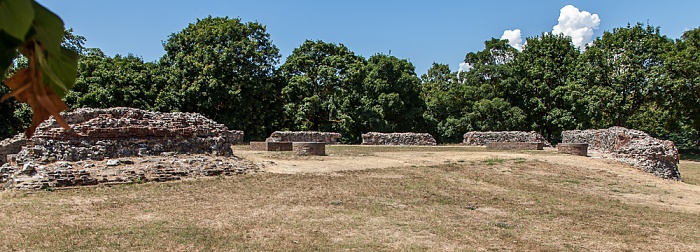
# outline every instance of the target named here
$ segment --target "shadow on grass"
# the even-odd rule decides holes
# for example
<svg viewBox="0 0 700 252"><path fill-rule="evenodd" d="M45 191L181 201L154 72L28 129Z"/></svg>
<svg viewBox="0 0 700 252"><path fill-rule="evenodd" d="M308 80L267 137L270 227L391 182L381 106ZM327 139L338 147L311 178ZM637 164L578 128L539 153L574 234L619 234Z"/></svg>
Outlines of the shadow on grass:
<svg viewBox="0 0 700 252"><path fill-rule="evenodd" d="M694 149L679 149L680 159L682 160L691 161L700 162L700 149L692 148Z"/></svg>

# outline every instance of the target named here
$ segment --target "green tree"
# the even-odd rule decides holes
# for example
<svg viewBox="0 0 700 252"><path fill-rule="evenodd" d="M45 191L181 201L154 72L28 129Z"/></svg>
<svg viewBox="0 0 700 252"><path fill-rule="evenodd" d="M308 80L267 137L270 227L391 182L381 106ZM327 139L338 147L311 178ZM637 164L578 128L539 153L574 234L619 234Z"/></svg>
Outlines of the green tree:
<svg viewBox="0 0 700 252"><path fill-rule="evenodd" d="M422 116L425 109L425 103L421 98L420 80L415 73L415 68L410 62L391 56L378 54L368 58L367 73L361 91L364 95L361 99L363 111L359 112L362 119L360 128L364 131L397 132L423 131L427 128Z"/></svg>
<svg viewBox="0 0 700 252"><path fill-rule="evenodd" d="M426 107L423 116L427 124L428 130L436 139L439 143L454 142L459 142L461 140L465 125L461 121L464 108L470 106L463 93L463 84L458 81L457 77L457 73L451 71L449 65L434 63L427 73L421 76L421 96L425 103Z"/></svg>
<svg viewBox="0 0 700 252"><path fill-rule="evenodd" d="M634 26L616 28L611 32L605 32L602 37L597 38L586 50L581 57L577 72L578 78L587 89L584 97L588 106L587 110L590 127L601 128L612 126L619 126L632 127L627 121L649 103L660 97L659 89L664 85L664 63L665 53L671 49L672 41L659 33L659 27L645 26L639 23Z"/></svg>
<svg viewBox="0 0 700 252"><path fill-rule="evenodd" d="M667 77L667 81L663 83L661 99L655 99L657 105L667 111L669 115L664 128L675 133L669 133L675 136L674 142L683 142L685 147L698 147L698 133L700 130L700 27L694 29L686 31L678 41L673 45L673 49L668 52L664 66L666 71L663 76Z"/></svg>
<svg viewBox="0 0 700 252"><path fill-rule="evenodd" d="M281 90L285 100L285 116L291 120L291 128L299 130L332 131L340 131L346 140L359 139L359 134L352 131L352 117L349 113L350 109L346 107L351 105L350 97L363 80L365 62L364 58L357 56L344 45L307 40L299 47L295 49L280 68L281 74L288 85Z"/></svg>
<svg viewBox="0 0 700 252"><path fill-rule="evenodd" d="M163 89L166 81L165 76L159 64L151 62L145 62L140 58L132 55L108 57L98 49L88 49L86 54L79 60L79 76L74 87L65 98L67 104L73 107L91 107L96 108L119 107L131 107L149 110L153 110L156 103L156 98Z"/></svg>
<svg viewBox="0 0 700 252"><path fill-rule="evenodd" d="M511 94L510 99L514 106L525 109L527 128L536 130L549 140L556 142L560 136L560 132L565 129L575 128L576 124L574 114L576 113L571 100L567 100L569 89L569 81L580 53L571 42L571 38L561 35L543 33L540 37L527 38L527 44L522 52L518 54L513 63L514 70L512 86L509 90Z"/></svg>
<svg viewBox="0 0 700 252"><path fill-rule="evenodd" d="M159 110L173 110L200 113L233 129L245 130L247 139L262 138L271 132L273 123L279 116L275 111L281 111L279 94L281 89L280 83L275 77L275 66L279 61L280 56L278 48L271 41L265 26L256 22L243 23L240 19L235 19L210 16L191 24L180 32L171 34L164 44L166 53L161 62L171 76L168 82L167 92L161 92L157 100Z"/></svg>
<svg viewBox="0 0 700 252"><path fill-rule="evenodd" d="M477 86L487 93L483 98L503 97L509 95L518 95L511 93L517 90L509 90L507 85L508 77L513 76L511 64L518 54L517 50L508 44L508 40L501 40L493 38L484 42L485 46L484 50L477 52L471 52L466 55L464 62L472 67L469 71L461 73L459 78L463 78L466 83L470 83L471 86Z"/></svg>
<svg viewBox="0 0 700 252"><path fill-rule="evenodd" d="M476 102L473 105L470 112L466 116L464 122L468 127L468 131L494 131L517 130L521 130L524 124L526 117L524 111L517 107L512 107L509 102L499 97L491 99L483 99Z"/></svg>

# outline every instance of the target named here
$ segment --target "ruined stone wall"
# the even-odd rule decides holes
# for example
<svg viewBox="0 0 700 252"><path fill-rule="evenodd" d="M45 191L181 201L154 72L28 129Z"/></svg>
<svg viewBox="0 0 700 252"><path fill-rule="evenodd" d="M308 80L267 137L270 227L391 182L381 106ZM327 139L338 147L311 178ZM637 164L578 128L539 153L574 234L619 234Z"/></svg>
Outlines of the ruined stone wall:
<svg viewBox="0 0 700 252"><path fill-rule="evenodd" d="M262 172L258 166L249 161L239 159L235 157L225 157L206 155L179 155L172 153L163 153L159 156L135 157L112 159L98 161L90 160L74 162L58 162L46 164L31 162L25 163L21 166L12 166L8 164L0 166L0 191L9 189L28 190L80 186L85 186L102 184L107 185L149 182L160 182L178 180L195 177L216 176L227 176L241 174L249 174Z"/></svg>
<svg viewBox="0 0 700 252"><path fill-rule="evenodd" d="M477 131L472 131L467 133L463 137L463 144L470 146L483 146L491 142L539 142L543 143L545 147L553 147L543 136L538 133L534 131L527 132L521 131L489 131L485 132Z"/></svg>
<svg viewBox="0 0 700 252"><path fill-rule="evenodd" d="M232 154L230 146L243 142L243 131L228 130L225 126L196 113L160 113L130 108L119 107L115 108L99 109L85 108L62 114L73 130L67 131L59 127L55 120L50 119L40 125L32 139L35 147L24 149L17 155L19 163L23 160L34 160L45 163L59 161L100 160L107 158L113 158L133 156L158 155L164 152L169 152L185 154L211 154L228 156Z"/></svg>
<svg viewBox="0 0 700 252"><path fill-rule="evenodd" d="M26 140L23 133L21 133L12 138L5 139L0 142L0 166L8 162L7 156L10 155L19 153L26 142Z"/></svg>
<svg viewBox="0 0 700 252"><path fill-rule="evenodd" d="M338 133L332 132L306 131L274 131L266 141L267 142L322 142L328 144L337 144L342 135Z"/></svg>
<svg viewBox="0 0 700 252"><path fill-rule="evenodd" d="M428 133L389 133L369 132L362 135L363 145L436 145L436 141L433 136Z"/></svg>
<svg viewBox="0 0 700 252"><path fill-rule="evenodd" d="M677 165L679 161L678 150L672 141L665 141L654 138L642 131L618 127L612 127L608 129L588 130L577 130L565 131L562 133L563 143L585 143L589 144L589 149L593 149L612 154L612 159L635 166L658 177L669 179L680 180L681 178Z"/></svg>

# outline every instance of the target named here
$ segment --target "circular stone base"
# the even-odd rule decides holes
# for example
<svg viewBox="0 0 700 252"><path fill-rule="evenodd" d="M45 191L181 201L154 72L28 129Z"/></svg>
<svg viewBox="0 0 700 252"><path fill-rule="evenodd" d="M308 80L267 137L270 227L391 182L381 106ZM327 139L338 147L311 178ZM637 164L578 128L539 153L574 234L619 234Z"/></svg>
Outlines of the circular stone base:
<svg viewBox="0 0 700 252"><path fill-rule="evenodd" d="M321 142L293 142L292 144L292 148L294 152L296 155L305 156L322 156L326 155L325 152L325 143Z"/></svg>
<svg viewBox="0 0 700 252"><path fill-rule="evenodd" d="M559 153L563 153L568 154L580 156L587 156L588 143L561 143L556 146Z"/></svg>

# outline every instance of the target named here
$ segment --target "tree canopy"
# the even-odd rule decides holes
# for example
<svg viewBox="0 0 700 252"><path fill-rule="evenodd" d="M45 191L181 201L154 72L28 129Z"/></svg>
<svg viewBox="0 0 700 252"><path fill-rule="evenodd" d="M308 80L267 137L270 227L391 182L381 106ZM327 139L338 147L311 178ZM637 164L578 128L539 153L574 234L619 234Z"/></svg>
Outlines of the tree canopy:
<svg viewBox="0 0 700 252"><path fill-rule="evenodd" d="M63 100L73 107L101 107L126 106L162 111L199 112L234 129L245 130L247 140L261 140L275 130L312 130L340 132L344 143L358 143L362 133L371 131L390 132L431 132L441 144L460 142L463 134L469 131L530 130L539 132L556 144L563 130L622 126L643 130L661 138L673 140L682 147L698 147L700 124L700 28L687 30L681 38L673 40L661 34L659 27L638 24L612 29L581 50L572 45L570 37L546 33L528 39L520 52L503 40L493 38L485 41L483 50L466 54L463 62L469 66L463 71L452 71L449 65L436 63L419 78L411 61L384 54L375 54L366 59L342 44L307 39L282 62L280 54L263 24L226 17L207 17L190 24L181 31L171 34L163 44L166 54L158 62L147 62L135 55L106 56L99 48L84 48L85 39L66 28L63 34L63 47L79 55L78 76L73 88ZM0 136L7 137L19 131L30 122L29 108L12 100L0 104ZM10 73L30 62L20 58L13 61ZM0 95L10 90L0 85Z"/></svg>

